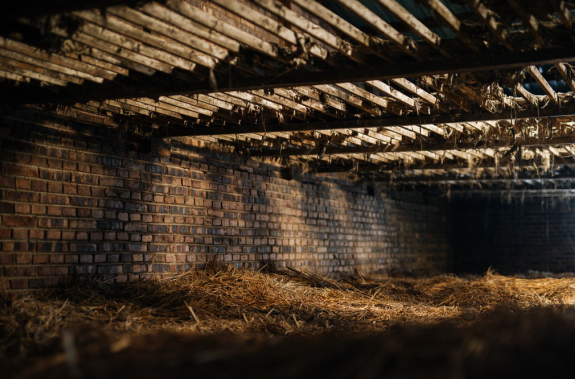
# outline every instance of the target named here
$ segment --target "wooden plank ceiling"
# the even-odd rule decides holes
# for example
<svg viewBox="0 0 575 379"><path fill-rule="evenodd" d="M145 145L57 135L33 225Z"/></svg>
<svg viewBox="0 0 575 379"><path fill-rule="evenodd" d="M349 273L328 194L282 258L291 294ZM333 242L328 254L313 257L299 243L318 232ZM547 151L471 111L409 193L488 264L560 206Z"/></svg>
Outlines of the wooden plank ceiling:
<svg viewBox="0 0 575 379"><path fill-rule="evenodd" d="M84 2L26 0L9 4L0 17L0 96L5 118L15 107L124 130L136 137L152 138L189 136L263 159L277 159L310 172L347 174L400 187L476 185L485 188L530 188L539 186L570 187L573 176L570 167L575 165L575 110L574 89L575 37L571 4L563 1L397 0L248 0L168 0L159 2L96 0Z"/></svg>

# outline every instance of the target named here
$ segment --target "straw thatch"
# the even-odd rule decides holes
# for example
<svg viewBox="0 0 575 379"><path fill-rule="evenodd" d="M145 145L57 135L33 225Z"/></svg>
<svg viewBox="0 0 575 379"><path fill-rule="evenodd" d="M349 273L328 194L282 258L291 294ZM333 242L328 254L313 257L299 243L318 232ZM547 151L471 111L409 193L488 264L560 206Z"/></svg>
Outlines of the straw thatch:
<svg viewBox="0 0 575 379"><path fill-rule="evenodd" d="M16 370L30 357L52 354L48 366L70 361L71 346L96 343L114 353L130 347L135 340L152 332L215 335L224 332L237 338L264 341L274 336L305 336L322 334L329 331L348 332L386 332L406 325L429 324L450 320L461 326L486 317L497 308L521 310L544 306L561 307L575 302L575 278L529 278L507 277L490 272L481 277L465 278L447 275L421 279L381 277L366 279L360 275L333 280L322 278L305 271L271 272L243 270L213 265L205 270L192 270L166 279L142 281L120 285L91 282L61 290L17 296L5 302L0 312L0 361Z"/></svg>

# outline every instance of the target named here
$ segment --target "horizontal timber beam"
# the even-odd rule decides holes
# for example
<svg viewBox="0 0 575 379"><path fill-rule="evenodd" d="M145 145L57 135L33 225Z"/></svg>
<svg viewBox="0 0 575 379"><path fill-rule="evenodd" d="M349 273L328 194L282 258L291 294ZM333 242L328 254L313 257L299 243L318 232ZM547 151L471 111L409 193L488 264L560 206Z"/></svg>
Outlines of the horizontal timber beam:
<svg viewBox="0 0 575 379"><path fill-rule="evenodd" d="M458 183L462 184L467 183L494 183L517 182L527 182L550 181L571 181L575 182L575 173L570 175L566 174L539 177L526 175L521 175L516 178L512 177L500 177L496 178L490 177L468 177L461 175L457 175L429 177L412 177L395 178L391 181L394 183L409 184L422 184L422 185L434 183L438 184L443 183ZM390 179L377 179L374 181L387 181Z"/></svg>
<svg viewBox="0 0 575 379"><path fill-rule="evenodd" d="M497 164L492 160L481 164L471 167L465 162L451 164L429 163L416 164L407 166L395 164L383 164L379 165L375 164L346 164L336 165L338 164L311 166L309 168L309 172L314 173L365 173L372 172L389 173L393 172L397 173L413 171L428 170L475 169L490 169L510 167L527 167L531 168L538 167L545 167L541 164L536 164L532 161L524 161L508 166L504 163ZM553 167L568 166L575 166L575 158L556 158L552 165Z"/></svg>
<svg viewBox="0 0 575 379"><path fill-rule="evenodd" d="M575 48L550 48L536 51L509 53L494 55L487 54L421 62L406 62L401 64L377 65L360 69L330 69L322 71L311 71L306 69L288 70L284 74L255 77L229 77L219 73L215 74L218 89L214 91L214 80L158 84L140 83L124 86L108 82L101 85L86 83L80 88L64 88L55 93L47 89L37 88L33 91L18 91L18 89L7 91L0 97L0 101L11 103L60 103L127 98L168 96L233 91L241 91L351 82L364 82L370 80L384 80L397 78L416 77L440 74L506 69L536 65L575 61Z"/></svg>
<svg viewBox="0 0 575 379"><path fill-rule="evenodd" d="M207 127L183 129L169 135L169 137L187 136L213 136L231 134L285 132L350 129L365 128L384 128L388 127L431 124L448 124L466 122L475 122L534 118L562 117L575 115L575 105L551 106L546 108L518 111L507 111L499 113L447 114L438 115L403 117L393 117L358 120L347 120L324 122L298 123L267 125L260 125L220 127ZM157 137L168 137L161 134Z"/></svg>
<svg viewBox="0 0 575 379"><path fill-rule="evenodd" d="M323 148L319 147L304 149L293 148L266 150L254 150L249 153L253 157L300 156L313 155L355 154L362 153L372 154L388 152L392 153L397 152L440 151L457 149L458 150L463 150L493 148L509 148L515 145L526 147L555 146L570 144L575 144L575 136L571 137L563 137L547 139L537 139L533 138L512 140L484 141L477 143L442 143L427 145L387 145L365 146L341 147L333 147L331 146Z"/></svg>

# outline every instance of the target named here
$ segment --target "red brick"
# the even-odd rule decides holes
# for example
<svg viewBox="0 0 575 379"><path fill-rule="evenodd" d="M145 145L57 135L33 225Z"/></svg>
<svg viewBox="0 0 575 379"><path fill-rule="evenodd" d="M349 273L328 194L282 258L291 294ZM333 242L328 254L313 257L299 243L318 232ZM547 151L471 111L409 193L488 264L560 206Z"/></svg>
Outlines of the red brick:
<svg viewBox="0 0 575 379"><path fill-rule="evenodd" d="M67 194L77 194L77 187L74 185L67 184L63 186L64 193Z"/></svg>
<svg viewBox="0 0 575 379"><path fill-rule="evenodd" d="M11 253L6 253L2 252L4 253L0 253L0 264L7 265L14 264L15 262L15 254Z"/></svg>
<svg viewBox="0 0 575 379"><path fill-rule="evenodd" d="M12 290L15 290L28 289L28 279L11 279L10 282L10 286Z"/></svg>
<svg viewBox="0 0 575 379"><path fill-rule="evenodd" d="M63 165L61 160L55 159L48 159L48 167L57 169L61 169Z"/></svg>
<svg viewBox="0 0 575 379"><path fill-rule="evenodd" d="M15 229L13 232L14 239L19 240L27 240L29 236L29 230L27 229Z"/></svg>
<svg viewBox="0 0 575 379"><path fill-rule="evenodd" d="M15 178L13 177L6 177L0 176L0 187L13 188L15 187Z"/></svg>
<svg viewBox="0 0 575 379"><path fill-rule="evenodd" d="M16 254L16 263L19 264L28 264L32 263L33 259L33 255L31 254Z"/></svg>
<svg viewBox="0 0 575 379"><path fill-rule="evenodd" d="M59 194L63 193L63 186L61 183L57 183L52 182L48 183L48 192ZM52 198L54 198L53 196Z"/></svg>
<svg viewBox="0 0 575 379"><path fill-rule="evenodd" d="M17 178L15 184L16 188L22 190L31 190L32 188L32 183L31 179L23 179Z"/></svg>
<svg viewBox="0 0 575 379"><path fill-rule="evenodd" d="M50 257L50 263L54 263L58 264L59 263L64 263L64 259L65 255L63 254L55 254L53 253L49 255Z"/></svg>
<svg viewBox="0 0 575 379"><path fill-rule="evenodd" d="M36 229L32 229L29 234L31 239L41 240L45 238L44 237L45 234L43 230Z"/></svg>
<svg viewBox="0 0 575 379"><path fill-rule="evenodd" d="M77 194L81 196L91 196L91 191L90 187L86 186L78 185L77 188Z"/></svg>
<svg viewBox="0 0 575 379"><path fill-rule="evenodd" d="M15 164L6 164L4 168L4 173L9 176L17 176L34 177L38 177L38 167L32 167Z"/></svg>
<svg viewBox="0 0 575 379"><path fill-rule="evenodd" d="M75 208L72 208L68 207L63 209L63 216L72 217L76 217L76 215L77 213Z"/></svg>
<svg viewBox="0 0 575 379"><path fill-rule="evenodd" d="M19 213L30 214L31 212L31 205L29 204L16 204L14 205L15 209L15 213Z"/></svg>
<svg viewBox="0 0 575 379"><path fill-rule="evenodd" d="M43 205L32 205L31 209L31 213L34 214L46 214L47 210L47 207Z"/></svg>
<svg viewBox="0 0 575 379"><path fill-rule="evenodd" d="M84 208L79 208L77 211L77 217L90 217L92 212L91 211L90 209Z"/></svg>
<svg viewBox="0 0 575 379"><path fill-rule="evenodd" d="M28 227L32 227L36 226L37 221L37 217L25 216L10 215L7 215L3 216L3 224L6 226L15 226Z"/></svg>
<svg viewBox="0 0 575 379"><path fill-rule="evenodd" d="M0 213L13 214L15 210L14 204L12 203L7 202L3 201L0 201Z"/></svg>
<svg viewBox="0 0 575 379"><path fill-rule="evenodd" d="M45 236L46 239L51 240L57 240L61 238L61 232L58 230L47 230Z"/></svg>
<svg viewBox="0 0 575 379"><path fill-rule="evenodd" d="M48 206L47 209L47 213L48 215L57 216L61 216L62 214L63 209L62 207L52 206Z"/></svg>
<svg viewBox="0 0 575 379"><path fill-rule="evenodd" d="M65 263L77 263L79 259L79 256L77 255L66 255L65 258Z"/></svg>
<svg viewBox="0 0 575 379"><path fill-rule="evenodd" d="M39 264L48 263L49 259L49 255L47 254L35 254L33 257L33 263L35 264Z"/></svg>

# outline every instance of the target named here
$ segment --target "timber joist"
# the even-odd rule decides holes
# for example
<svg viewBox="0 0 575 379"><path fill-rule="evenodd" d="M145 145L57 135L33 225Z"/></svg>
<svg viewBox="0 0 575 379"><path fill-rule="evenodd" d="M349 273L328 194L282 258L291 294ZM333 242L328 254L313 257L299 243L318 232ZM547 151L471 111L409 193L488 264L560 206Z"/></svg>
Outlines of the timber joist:
<svg viewBox="0 0 575 379"><path fill-rule="evenodd" d="M0 30L0 100L7 115L14 105L35 112L111 128L123 128L135 138L197 138L216 147L229 146L251 155L252 159L288 158L318 172L345 172L386 181L391 170L398 183L430 185L477 180L472 174L461 175L454 170L497 170L511 167L527 177L553 171L559 161L569 163L575 153L575 41L572 3L554 0L547 5L534 0L493 2L465 0L456 4L446 0L420 0L416 10L407 1L379 0L369 3L352 0L319 1L311 0L212 0L201 3L187 0L137 1L96 0L87 2L58 1L56 5L33 1L9 4L0 19L9 20Z"/></svg>

